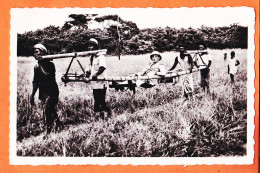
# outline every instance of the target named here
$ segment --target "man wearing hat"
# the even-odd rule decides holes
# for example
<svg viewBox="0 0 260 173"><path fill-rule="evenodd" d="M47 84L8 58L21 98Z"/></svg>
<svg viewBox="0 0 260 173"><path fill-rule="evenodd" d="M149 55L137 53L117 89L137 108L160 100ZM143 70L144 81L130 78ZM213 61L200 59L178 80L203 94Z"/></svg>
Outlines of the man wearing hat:
<svg viewBox="0 0 260 173"><path fill-rule="evenodd" d="M56 82L55 75L55 67L53 63L48 60L42 58L42 56L47 54L47 50L44 45L40 44L36 44L34 47L34 57L38 62L38 64L34 67L33 88L30 100L31 105L35 105L34 98L36 92L39 88L39 99L42 101L43 105L43 116L45 120L47 128L47 134L49 134L54 126L56 123L56 127L61 124L60 123L58 116L56 112L56 106L58 102L59 91L58 86Z"/></svg>
<svg viewBox="0 0 260 173"><path fill-rule="evenodd" d="M86 72L89 73L92 80L90 84L93 91L94 101L94 110L97 114L99 112L100 115L103 119L104 113L105 112L107 112L109 117L111 114L111 112L107 105L105 101L107 87L108 85L107 81L97 81L97 77L107 77L106 70L106 60L103 52L100 53L92 54L90 58L90 72ZM90 51L93 50L97 50L99 49L99 45L97 40L93 38L92 37L89 41L88 48Z"/></svg>
<svg viewBox="0 0 260 173"><path fill-rule="evenodd" d="M152 76L156 75L160 76L164 76L166 75L166 71L165 66L159 63L159 62L162 58L161 54L157 51L153 51L151 55L150 56L151 61L152 59L152 63L148 64L142 71L136 74L136 75L141 76ZM157 81L156 79L154 80L138 80L136 81L136 85L139 86L146 88L149 88L154 86Z"/></svg>

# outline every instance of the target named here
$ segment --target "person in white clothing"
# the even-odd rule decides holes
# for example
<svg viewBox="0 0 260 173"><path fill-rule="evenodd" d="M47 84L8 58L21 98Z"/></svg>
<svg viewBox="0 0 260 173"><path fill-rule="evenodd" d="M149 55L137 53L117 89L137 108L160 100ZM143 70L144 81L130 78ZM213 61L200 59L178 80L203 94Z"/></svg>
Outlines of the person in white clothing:
<svg viewBox="0 0 260 173"><path fill-rule="evenodd" d="M107 87L108 85L107 81L97 81L97 77L107 77L106 68L106 61L105 57L103 53L95 53L97 54L92 54L90 57L90 71L86 72L90 77L92 80L90 83L91 87L93 91L94 101L94 111L100 113L100 117L104 115L104 111L108 113L108 116L112 115L111 114L111 112L107 105L105 101ZM88 48L90 51L93 50L97 50L99 49L99 45L97 40L93 38L92 37L89 41Z"/></svg>
<svg viewBox="0 0 260 173"><path fill-rule="evenodd" d="M228 66L228 74L230 74L231 82L232 85L236 84L235 83L234 77L237 72L238 66L240 63L235 56L235 52L233 50L230 55L231 55L231 58L229 59Z"/></svg>
<svg viewBox="0 0 260 173"><path fill-rule="evenodd" d="M134 74L137 76L146 76L151 77L155 75L161 76L165 76L166 75L166 71L165 66L159 63L159 62L162 58L161 54L157 51L155 51L150 55L150 59L152 60L152 63L149 63L141 72ZM148 80L137 80L136 82L136 86L140 86L145 88L149 88L155 86L155 84L159 81L156 79L150 79Z"/></svg>
<svg viewBox="0 0 260 173"><path fill-rule="evenodd" d="M179 49L180 55L175 58L175 61L173 65L169 70L170 71L174 70L177 66L178 64L178 71L183 71L190 70L190 72L192 72L193 64L193 60L190 54L186 53L186 51L183 46L180 46ZM194 88L193 85L193 80L192 73L188 74L181 76L181 80L184 94L184 97L187 99L192 96Z"/></svg>

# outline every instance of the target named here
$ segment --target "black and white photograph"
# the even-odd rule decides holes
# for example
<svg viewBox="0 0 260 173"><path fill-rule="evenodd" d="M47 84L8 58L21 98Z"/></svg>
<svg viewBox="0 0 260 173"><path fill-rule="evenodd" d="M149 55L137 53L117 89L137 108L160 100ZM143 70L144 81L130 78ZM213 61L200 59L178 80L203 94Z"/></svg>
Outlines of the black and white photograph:
<svg viewBox="0 0 260 173"><path fill-rule="evenodd" d="M233 164L252 164L254 153L254 84L255 73L254 66L254 37L255 13L253 8L246 7L198 8L62 8L11 8L10 85L10 165L46 165L65 164L80 165L92 164L105 165L109 164L156 165Z"/></svg>

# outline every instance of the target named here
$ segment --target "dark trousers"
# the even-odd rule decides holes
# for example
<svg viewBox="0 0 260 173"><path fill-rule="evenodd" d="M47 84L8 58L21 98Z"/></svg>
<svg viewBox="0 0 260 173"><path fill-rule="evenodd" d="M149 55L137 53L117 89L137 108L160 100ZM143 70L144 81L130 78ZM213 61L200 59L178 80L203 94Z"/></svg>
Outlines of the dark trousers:
<svg viewBox="0 0 260 173"><path fill-rule="evenodd" d="M235 75L231 74L230 73L231 83L234 83L234 76Z"/></svg>
<svg viewBox="0 0 260 173"><path fill-rule="evenodd" d="M203 69L203 71L202 69L200 73L201 75L201 87L203 88L204 92L207 87L209 93L209 87L210 73L210 69Z"/></svg>
<svg viewBox="0 0 260 173"><path fill-rule="evenodd" d="M110 109L107 106L105 101L106 93L106 88L104 89L93 89L94 103L94 110L95 112L108 111L106 112L110 113Z"/></svg>
<svg viewBox="0 0 260 173"><path fill-rule="evenodd" d="M44 115L45 121L47 128L47 133L50 133L54 124L54 121L58 120L58 115L56 111L56 106L58 102L58 98L56 97L46 96L48 97L41 102L43 102L44 110Z"/></svg>

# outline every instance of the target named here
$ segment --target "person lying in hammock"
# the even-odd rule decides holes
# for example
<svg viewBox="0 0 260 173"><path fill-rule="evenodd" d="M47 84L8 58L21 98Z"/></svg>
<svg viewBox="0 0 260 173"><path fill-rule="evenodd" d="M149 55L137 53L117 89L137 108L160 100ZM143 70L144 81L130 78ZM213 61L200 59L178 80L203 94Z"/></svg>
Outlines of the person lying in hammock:
<svg viewBox="0 0 260 173"><path fill-rule="evenodd" d="M165 66L159 63L159 62L162 58L162 57L158 51L154 51L150 56L150 58L152 61L152 63L150 63L140 72L130 75L128 76L131 77L136 77L137 79L131 80L126 81L118 83L114 81L113 82L111 86L110 84L110 88L114 88L117 90L123 90L125 86L126 87L135 92L135 87L151 88L152 87L156 85L154 84L158 84L158 79L146 79L144 80L138 79L138 75L139 76L145 76L152 77L156 75L161 76L163 76L162 77L166 75L166 71Z"/></svg>
<svg viewBox="0 0 260 173"><path fill-rule="evenodd" d="M146 76L151 77L155 75L161 76L165 76L166 75L166 71L165 66L159 63L159 62L162 58L161 54L157 51L155 51L150 55L150 59L152 60L152 63L150 63L140 72L135 74L135 76ZM135 82L137 87L141 86L142 87L146 88L150 88L154 86L158 83L158 80L156 79L149 79L145 80L136 80Z"/></svg>

